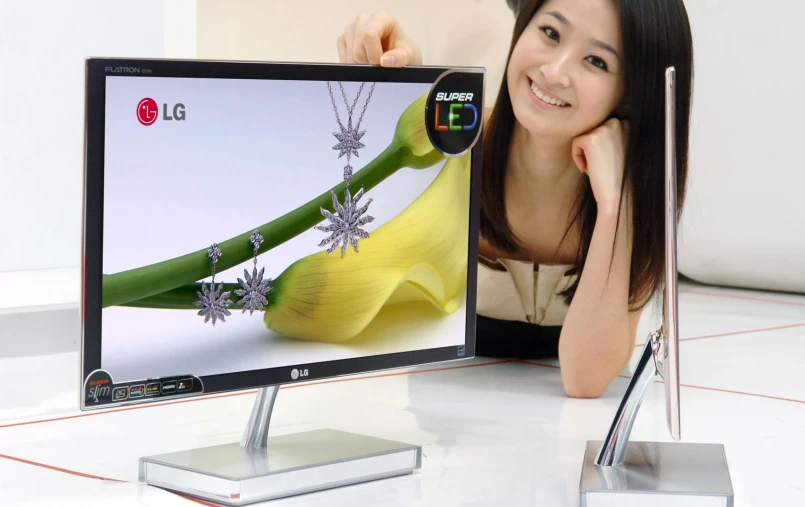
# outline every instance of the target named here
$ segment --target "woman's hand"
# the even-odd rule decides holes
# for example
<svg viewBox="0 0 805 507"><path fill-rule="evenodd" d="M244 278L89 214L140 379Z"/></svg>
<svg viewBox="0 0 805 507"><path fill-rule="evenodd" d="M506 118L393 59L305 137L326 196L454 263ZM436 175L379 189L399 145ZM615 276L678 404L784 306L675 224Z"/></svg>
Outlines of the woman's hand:
<svg viewBox="0 0 805 507"><path fill-rule="evenodd" d="M347 25L343 33L336 39L340 62L379 65L386 67L402 67L408 65L422 65L422 57L419 48L404 33L401 26L388 12L381 10L369 15L363 14L359 15L355 21Z"/></svg>
<svg viewBox="0 0 805 507"><path fill-rule="evenodd" d="M613 118L593 130L574 139L572 143L572 153L573 159L580 171L588 175L599 210L604 212L617 213L621 198L621 188L624 170L624 165L628 127L627 123Z"/></svg>

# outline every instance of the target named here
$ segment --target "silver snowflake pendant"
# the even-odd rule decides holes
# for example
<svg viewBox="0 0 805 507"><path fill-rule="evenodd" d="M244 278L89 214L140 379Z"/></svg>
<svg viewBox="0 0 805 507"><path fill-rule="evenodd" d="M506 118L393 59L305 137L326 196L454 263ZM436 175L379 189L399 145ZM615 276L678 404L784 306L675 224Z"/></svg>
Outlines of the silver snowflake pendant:
<svg viewBox="0 0 805 507"><path fill-rule="evenodd" d="M331 213L320 207L322 215L330 221L329 225L315 227L319 230L333 233L320 242L319 247L332 243L326 252L329 256L341 243L341 259L345 256L349 245L351 245L356 253L358 252L358 239L365 239L369 237L368 233L359 227L373 221L374 217L368 215L364 216L372 199L368 200L359 210L356 205L363 195L363 187L352 199L348 186L345 190L345 198L343 207L338 201L336 194L331 191L334 208L338 214Z"/></svg>
<svg viewBox="0 0 805 507"><path fill-rule="evenodd" d="M208 289L206 284L202 283L202 292L196 292L200 300L194 301L194 306L202 308L197 314L205 317L204 322L208 323L211 319L214 326L218 319L226 323L225 316L230 316L231 312L227 309L232 303L228 298L231 292L223 292L223 282L216 287L213 281Z"/></svg>
<svg viewBox="0 0 805 507"><path fill-rule="evenodd" d="M268 285L272 280L269 278L263 282L263 277L265 268L262 268L258 274L256 266L251 276L249 275L248 271L244 269L245 282L242 278L237 278L242 288L234 291L235 295L242 298L234 304L243 305L243 313L249 310L251 315L255 310L262 311L264 307L268 302L265 296L273 289Z"/></svg>
<svg viewBox="0 0 805 507"><path fill-rule="evenodd" d="M359 142L366 132L367 131L358 131L352 127L352 118L350 117L346 128L340 122L339 125L341 131L340 133L334 132L333 134L339 142L333 148L333 150L340 150L339 158L343 157L345 154L349 157L351 155L359 156L358 149L365 147L365 145Z"/></svg>

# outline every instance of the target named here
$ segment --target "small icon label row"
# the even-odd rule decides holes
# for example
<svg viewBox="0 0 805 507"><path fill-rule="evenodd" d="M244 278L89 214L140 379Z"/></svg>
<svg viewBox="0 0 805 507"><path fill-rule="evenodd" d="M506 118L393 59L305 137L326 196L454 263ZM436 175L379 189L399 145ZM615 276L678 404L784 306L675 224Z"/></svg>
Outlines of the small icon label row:
<svg viewBox="0 0 805 507"><path fill-rule="evenodd" d="M200 379L191 375L175 376L171 378L144 380L137 382L122 382L116 385L108 371L102 370L97 370L88 377L85 382L84 402L87 407L113 403L118 404L130 401L145 401L152 398L171 397L178 395L195 393L199 394L203 393L203 385Z"/></svg>
<svg viewBox="0 0 805 507"><path fill-rule="evenodd" d="M192 391L193 385L193 378L188 378L179 381L173 380L157 383L141 384L128 387L118 387L114 388L112 401L117 402L124 401L128 399L140 398L146 396L168 395L168 394L188 392Z"/></svg>

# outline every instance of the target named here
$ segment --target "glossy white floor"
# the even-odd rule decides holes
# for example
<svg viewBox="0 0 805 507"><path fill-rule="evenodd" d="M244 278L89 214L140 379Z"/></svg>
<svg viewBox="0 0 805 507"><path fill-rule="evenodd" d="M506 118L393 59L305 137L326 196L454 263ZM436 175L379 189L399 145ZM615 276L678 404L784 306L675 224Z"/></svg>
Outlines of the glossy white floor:
<svg viewBox="0 0 805 507"><path fill-rule="evenodd" d="M560 374L554 362L504 362L480 358L459 363L434 365L366 377L294 386L280 391L271 432L279 434L325 426L424 445L423 468L413 475L271 502L271 506L411 506L418 505L578 506L579 471L586 440L603 438L627 383L628 371L598 400L573 400L562 395ZM805 453L805 296L732 290L683 284L680 296L682 407L683 441L725 444L738 507L805 506L805 482L800 461ZM137 461L140 456L239 440L251 407L255 391L182 402L84 415L76 411L78 356L70 351L50 356L0 358L0 505L49 506L193 506L200 502L137 483ZM636 440L668 441L661 385L656 383L649 391L631 437ZM640 341L657 325L657 314L649 311L641 324Z"/></svg>

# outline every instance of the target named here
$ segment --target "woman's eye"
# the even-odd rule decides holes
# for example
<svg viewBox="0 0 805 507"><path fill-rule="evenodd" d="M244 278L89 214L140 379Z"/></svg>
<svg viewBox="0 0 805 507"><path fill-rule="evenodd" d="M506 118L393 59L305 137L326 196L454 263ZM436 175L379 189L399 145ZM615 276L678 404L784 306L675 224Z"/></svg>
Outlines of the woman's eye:
<svg viewBox="0 0 805 507"><path fill-rule="evenodd" d="M548 26L541 27L541 29L550 39L557 41L559 40L559 35L557 31L556 31L552 28Z"/></svg>
<svg viewBox="0 0 805 507"><path fill-rule="evenodd" d="M593 56L587 57L587 61L593 65L605 70L608 68L605 62L600 58Z"/></svg>

